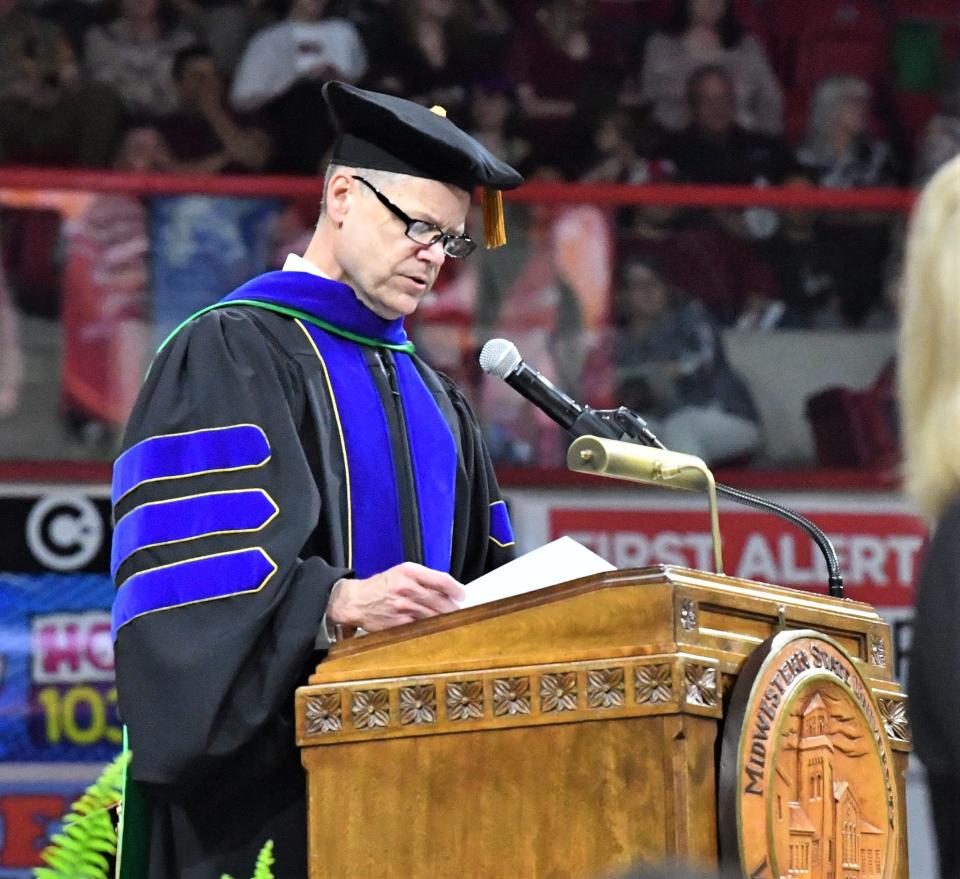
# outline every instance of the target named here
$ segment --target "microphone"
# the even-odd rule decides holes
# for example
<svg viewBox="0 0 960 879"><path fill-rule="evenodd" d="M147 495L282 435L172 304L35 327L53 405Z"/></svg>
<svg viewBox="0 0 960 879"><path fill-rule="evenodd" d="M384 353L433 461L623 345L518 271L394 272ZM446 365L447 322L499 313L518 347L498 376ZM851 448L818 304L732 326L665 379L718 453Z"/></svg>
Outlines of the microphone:
<svg viewBox="0 0 960 879"><path fill-rule="evenodd" d="M514 343L504 339L492 339L484 345L479 360L484 372L502 379L576 437L591 435L611 439L631 441L665 450L664 446L646 426L646 422L630 409L622 406L615 410L595 410L578 403L558 389L535 369L524 363ZM804 531L817 545L825 559L828 571L828 590L831 597L843 598L843 582L835 549L826 534L812 521L787 507L745 491L716 483L717 493L738 503L771 513Z"/></svg>
<svg viewBox="0 0 960 879"><path fill-rule="evenodd" d="M581 405L557 388L543 375L523 361L516 346L510 341L503 339L492 339L485 344L479 358L480 365L485 373L502 379L544 412L553 420L575 436L593 435L620 440L624 432L606 421L593 409Z"/></svg>

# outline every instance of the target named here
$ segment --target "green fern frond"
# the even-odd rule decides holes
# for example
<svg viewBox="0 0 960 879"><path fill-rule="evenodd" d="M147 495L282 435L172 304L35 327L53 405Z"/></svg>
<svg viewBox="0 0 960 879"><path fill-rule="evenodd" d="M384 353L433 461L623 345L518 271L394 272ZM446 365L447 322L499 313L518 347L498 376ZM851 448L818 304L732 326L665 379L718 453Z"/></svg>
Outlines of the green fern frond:
<svg viewBox="0 0 960 879"><path fill-rule="evenodd" d="M34 879L109 879L110 863L116 852L117 843L116 834L108 809L120 801L124 771L129 758L129 752L121 752L103 771L97 780L91 784L72 806L65 818L62 830L53 836L50 843L40 855L47 866L34 869Z"/></svg>
<svg viewBox="0 0 960 879"><path fill-rule="evenodd" d="M252 879L274 879L274 875L271 868L275 861L273 853L273 840L268 840L264 845L258 855ZM229 875L223 874L220 879L233 879Z"/></svg>
<svg viewBox="0 0 960 879"><path fill-rule="evenodd" d="M274 879L274 875L271 868L275 861L273 853L273 840L268 840L264 845L258 856L253 877L253 879Z"/></svg>

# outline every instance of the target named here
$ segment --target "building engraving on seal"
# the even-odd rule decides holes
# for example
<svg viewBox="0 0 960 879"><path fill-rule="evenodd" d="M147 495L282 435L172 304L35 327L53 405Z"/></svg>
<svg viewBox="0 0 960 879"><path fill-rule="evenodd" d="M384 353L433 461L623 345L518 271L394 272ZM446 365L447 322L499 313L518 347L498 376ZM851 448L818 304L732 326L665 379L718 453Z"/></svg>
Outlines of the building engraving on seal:
<svg viewBox="0 0 960 879"><path fill-rule="evenodd" d="M892 751L869 687L849 655L839 645L820 633L807 630L781 633L764 642L747 661L734 688L724 734L720 781L726 806L720 814L736 813L735 826L721 827L728 865L735 851L742 872L753 879L893 879L897 874L897 841L900 835L899 794L892 773Z"/></svg>
<svg viewBox="0 0 960 879"><path fill-rule="evenodd" d="M844 771L848 761L866 756L865 733L850 725L852 718L844 709L843 703L818 689L791 714L792 725L785 733L786 740L781 746L775 768L773 830L777 852L787 854L780 866L789 876L822 879L857 877L861 879L880 879L885 832L867 817ZM869 816L881 822L882 816Z"/></svg>

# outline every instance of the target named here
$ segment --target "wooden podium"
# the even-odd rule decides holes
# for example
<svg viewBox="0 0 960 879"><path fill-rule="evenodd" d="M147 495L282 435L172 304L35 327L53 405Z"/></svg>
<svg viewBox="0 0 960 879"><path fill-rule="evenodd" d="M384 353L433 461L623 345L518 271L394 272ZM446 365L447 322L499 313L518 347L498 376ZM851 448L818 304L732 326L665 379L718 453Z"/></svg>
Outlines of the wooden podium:
<svg viewBox="0 0 960 879"><path fill-rule="evenodd" d="M725 816L719 807L720 744L732 689L748 658L766 638L782 630L816 630L846 651L871 694L889 766L890 849L884 866L865 848L857 876L907 877L904 773L910 744L904 716L905 697L892 676L890 629L869 605L680 568L661 566L595 576L338 644L297 694L297 736L307 774L310 877L476 879L600 877L639 861L685 860L708 867L717 864ZM829 789L851 809L851 785L830 774ZM787 832L814 837L790 809ZM802 876L828 875L816 862ZM861 827L877 829L880 819L867 815Z"/></svg>

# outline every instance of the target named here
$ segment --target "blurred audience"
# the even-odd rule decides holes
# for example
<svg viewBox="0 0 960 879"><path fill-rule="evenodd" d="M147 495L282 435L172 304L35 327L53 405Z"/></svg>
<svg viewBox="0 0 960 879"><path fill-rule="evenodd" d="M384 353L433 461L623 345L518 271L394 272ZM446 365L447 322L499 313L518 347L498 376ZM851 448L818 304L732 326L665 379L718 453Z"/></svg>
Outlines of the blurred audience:
<svg viewBox="0 0 960 879"><path fill-rule="evenodd" d="M2 262L0 260L0 419L14 413L19 404L24 374L23 355L20 342L19 321L17 310L7 281Z"/></svg>
<svg viewBox="0 0 960 879"><path fill-rule="evenodd" d="M184 24L196 34L200 42L209 47L220 73L226 77L232 74L250 37L260 29L276 21L271 0L168 0L180 15Z"/></svg>
<svg viewBox="0 0 960 879"><path fill-rule="evenodd" d="M724 358L719 334L702 303L671 290L653 262L630 258L622 266L613 299L613 333L614 397L646 418L652 430L669 449L696 455L712 466L748 457L760 444L759 416L745 384L733 371Z"/></svg>
<svg viewBox="0 0 960 879"><path fill-rule="evenodd" d="M672 19L668 28L651 36L644 49L639 87L639 101L652 103L656 120L669 130L679 131L689 124L691 119L687 85L691 74L706 63L724 66L731 74L736 100L736 120L743 129L779 135L783 129L783 97L776 77L761 45L743 26L737 17L732 0L674 0Z"/></svg>
<svg viewBox="0 0 960 879"><path fill-rule="evenodd" d="M178 110L158 121L157 126L168 146L173 160L172 170L187 173L239 173L262 170L270 157L271 146L269 138L254 118L240 116L227 107L224 100L224 86L211 51L199 45L183 49L175 59L173 74L177 96Z"/></svg>
<svg viewBox="0 0 960 879"><path fill-rule="evenodd" d="M689 126L671 140L667 150L681 180L706 184L779 184L791 162L789 150L784 139L744 128L737 120L734 78L724 66L708 65L693 71L687 84L687 97L691 120Z"/></svg>
<svg viewBox="0 0 960 879"><path fill-rule="evenodd" d="M65 222L62 312L63 337L62 380L62 402L68 426L75 439L87 446L99 446L104 455L111 453L132 407L149 361L149 280L148 263L149 239L146 207L141 199L121 193L105 193L92 196L85 207ZM114 161L115 169L138 172L171 170L172 162L165 143L155 128L135 125L124 133Z"/></svg>
<svg viewBox="0 0 960 879"><path fill-rule="evenodd" d="M588 27L589 0L541 0L536 3L533 16L520 16L514 35L512 53L508 70L518 85L520 105L527 122L537 165L567 172L571 161L571 147L581 136L573 127L575 114L585 100L597 102L597 73L604 50L592 40Z"/></svg>
<svg viewBox="0 0 960 879"><path fill-rule="evenodd" d="M477 78L490 78L500 72L496 60L502 52L511 19L491 0L471 4L466 0L397 0L391 15L384 20L373 38L379 43L371 52L372 63L368 82L372 88L408 98L428 106L441 105L453 117L463 116L468 104L470 83Z"/></svg>
<svg viewBox="0 0 960 879"><path fill-rule="evenodd" d="M263 29L253 37L240 59L230 93L231 105L239 112L261 111L268 122L275 144L273 169L284 172L314 175L319 172L326 152L332 144L333 132L325 111L321 91L323 83L332 79L355 83L367 72L367 54L356 25L344 18L326 16L327 0L290 0L285 20Z"/></svg>
<svg viewBox="0 0 960 879"><path fill-rule="evenodd" d="M525 173L531 154L531 146L520 117L515 88L512 82L503 76L480 78L473 83L470 93L469 132L495 155Z"/></svg>
<svg viewBox="0 0 960 879"><path fill-rule="evenodd" d="M586 162L587 167L579 176L580 182L602 182L636 184L667 182L675 176L675 166L665 155L662 132L647 112L615 108L599 118L593 131L592 143L593 149Z"/></svg>
<svg viewBox="0 0 960 879"><path fill-rule="evenodd" d="M84 57L85 74L93 81L110 86L120 97L128 114L146 117L156 117L173 111L176 106L176 91L173 80L173 63L176 53L194 41L194 34L178 24L170 9L161 6L160 0L121 0L119 15L105 26L92 26L86 35Z"/></svg>
<svg viewBox="0 0 960 879"><path fill-rule="evenodd" d="M108 89L83 81L73 50L58 27L26 9L16 0L0 0L0 163L42 163L52 165L106 166L113 152L121 114L120 103Z"/></svg>
<svg viewBox="0 0 960 879"><path fill-rule="evenodd" d="M769 328L777 316L769 310L776 297L776 283L772 270L760 256L748 233L742 212L718 209L707 213L660 205L646 205L635 212L631 227L622 235L624 255L653 259L663 268L670 283L703 303L714 321L724 327Z"/></svg>

